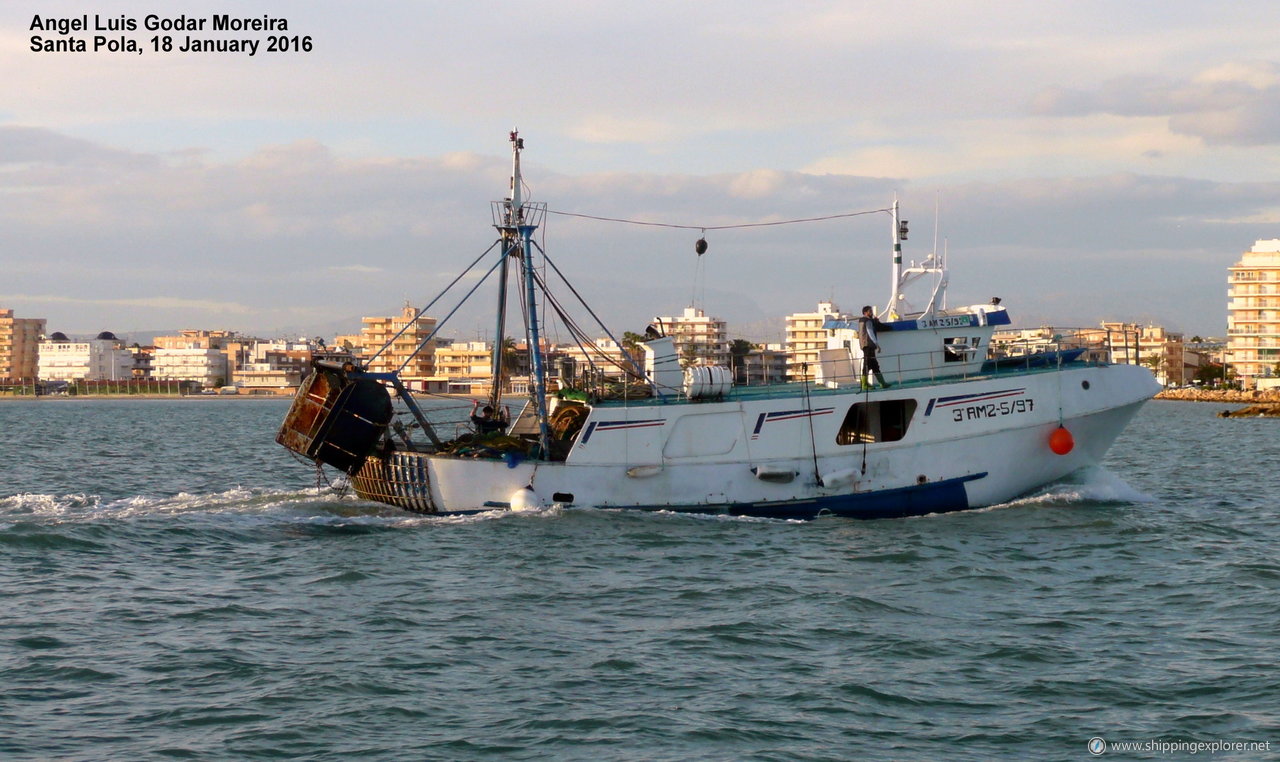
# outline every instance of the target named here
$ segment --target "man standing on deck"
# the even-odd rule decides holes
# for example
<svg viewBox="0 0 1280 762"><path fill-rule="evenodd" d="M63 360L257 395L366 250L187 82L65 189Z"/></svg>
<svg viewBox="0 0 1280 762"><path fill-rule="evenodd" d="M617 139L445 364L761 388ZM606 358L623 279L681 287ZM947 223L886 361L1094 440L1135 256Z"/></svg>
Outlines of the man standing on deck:
<svg viewBox="0 0 1280 762"><path fill-rule="evenodd" d="M486 434L502 430L505 426L505 421L495 417L493 406L485 405L481 410L479 400L473 400L473 406L470 417L477 434Z"/></svg>
<svg viewBox="0 0 1280 762"><path fill-rule="evenodd" d="M862 315L858 319L858 336L863 355L861 378L861 385L864 390L870 389L868 378L868 372L873 373L876 380L882 388L887 388L891 385L883 378L876 354L880 349L878 341L878 330L891 330L888 326L877 319L871 306L863 306Z"/></svg>

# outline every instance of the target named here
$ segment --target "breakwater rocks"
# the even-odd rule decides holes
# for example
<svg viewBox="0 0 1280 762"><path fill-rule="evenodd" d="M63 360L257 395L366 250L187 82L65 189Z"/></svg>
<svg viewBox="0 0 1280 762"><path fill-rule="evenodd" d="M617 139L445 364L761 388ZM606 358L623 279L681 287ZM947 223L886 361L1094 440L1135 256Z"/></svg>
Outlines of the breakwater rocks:
<svg viewBox="0 0 1280 762"><path fill-rule="evenodd" d="M1280 418L1280 404L1261 404L1259 405L1252 405L1235 410L1228 410L1218 413L1218 417L1226 418L1249 417L1269 417Z"/></svg>
<svg viewBox="0 0 1280 762"><path fill-rule="evenodd" d="M1280 390L1255 391L1223 390L1190 388L1188 389L1169 389L1162 391L1154 397L1158 399L1236 404L1267 404L1280 405Z"/></svg>
<svg viewBox="0 0 1280 762"><path fill-rule="evenodd" d="M1219 417L1229 418L1238 417L1280 417L1280 390L1254 391L1224 390L1194 389L1171 389L1163 391L1156 395L1156 399L1222 403L1229 404L1243 404L1247 407L1232 410L1228 410L1218 413Z"/></svg>

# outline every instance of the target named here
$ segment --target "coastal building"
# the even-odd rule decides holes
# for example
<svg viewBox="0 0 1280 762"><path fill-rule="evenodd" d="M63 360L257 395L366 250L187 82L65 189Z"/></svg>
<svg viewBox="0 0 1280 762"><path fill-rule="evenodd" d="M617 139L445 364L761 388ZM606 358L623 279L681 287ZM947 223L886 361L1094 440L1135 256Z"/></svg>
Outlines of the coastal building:
<svg viewBox="0 0 1280 762"><path fill-rule="evenodd" d="M401 380L410 385L414 382L422 383L436 375L435 343L428 338L435 329L437 320L420 314L407 302L399 315L367 317L362 318L363 325L360 337L360 343L366 352L367 369L372 372L399 371ZM385 346L379 355L373 358L369 356Z"/></svg>
<svg viewBox="0 0 1280 762"><path fill-rule="evenodd" d="M185 329L174 335L154 337L155 347L153 377L158 378L197 381L209 387L215 380L220 380L219 386L233 383L236 369L245 363L252 362L251 351L258 339L239 335L236 331L221 330ZM222 354L224 360L220 364L209 355L209 349ZM201 357L211 358L206 363Z"/></svg>
<svg viewBox="0 0 1280 762"><path fill-rule="evenodd" d="M220 387L227 384L230 376L227 358L221 349L196 347L188 348L157 348L153 355L153 378L165 380L196 381L206 388Z"/></svg>
<svg viewBox="0 0 1280 762"><path fill-rule="evenodd" d="M153 363L155 346L141 346L135 343L131 348L134 362L133 369L133 377L136 379L149 379L153 377Z"/></svg>
<svg viewBox="0 0 1280 762"><path fill-rule="evenodd" d="M257 393L284 394L290 393L300 385L304 372L298 367L282 367L269 362L246 363L235 371L236 385L243 392Z"/></svg>
<svg viewBox="0 0 1280 762"><path fill-rule="evenodd" d="M718 318L707 316L701 308L687 307L680 316L655 317L652 322L667 335L673 337L675 349L682 366L699 365L714 365L729 366L730 356L726 322Z"/></svg>
<svg viewBox="0 0 1280 762"><path fill-rule="evenodd" d="M1051 326L995 332L992 338L992 350L995 357L1016 357L1046 351L1083 349L1085 353L1084 358L1090 361L1142 365L1151 369L1161 384L1179 386L1189 382L1195 373L1187 371L1183 335L1160 326L1116 321L1102 321L1098 328L1075 330L1067 334Z"/></svg>
<svg viewBox="0 0 1280 762"><path fill-rule="evenodd" d="M125 381L133 378L133 352L111 332L103 331L90 341L74 341L59 331L40 342L37 375L43 381L109 380L114 381Z"/></svg>
<svg viewBox="0 0 1280 762"><path fill-rule="evenodd" d="M643 351L638 351L639 359L628 353L625 348L609 338L597 338L590 345L564 344L558 345L554 348L555 362L551 363L554 375L568 382L575 378L584 376L593 372L604 379L621 380L633 373L643 372Z"/></svg>
<svg viewBox="0 0 1280 762"><path fill-rule="evenodd" d="M153 343L157 349L191 349L195 348L214 349L222 349L227 343L236 341L241 339L235 331L217 330L205 330L185 329L172 336L156 336Z"/></svg>
<svg viewBox="0 0 1280 762"><path fill-rule="evenodd" d="M819 361L820 350L826 349L830 332L822 327L828 318L841 318L840 310L833 302L825 301L817 304L817 311L809 313L795 313L785 317L785 333L784 346L790 357L787 362L787 379L791 381L813 380Z"/></svg>
<svg viewBox="0 0 1280 762"><path fill-rule="evenodd" d="M366 356L374 351L376 351L377 347L367 348L364 345L364 339L362 334L348 334L344 335L336 335L328 348L337 351L342 351L358 357Z"/></svg>
<svg viewBox="0 0 1280 762"><path fill-rule="evenodd" d="M1252 249L1243 253L1241 260L1229 268L1228 285L1228 360L1244 389L1280 387L1280 239L1257 240Z"/></svg>
<svg viewBox="0 0 1280 762"><path fill-rule="evenodd" d="M1193 377L1187 374L1185 368L1185 359L1184 336L1181 332L1170 331L1162 326L1148 325L1140 329L1137 340L1140 363L1150 367L1156 375L1157 381L1166 386L1183 386Z"/></svg>
<svg viewBox="0 0 1280 762"><path fill-rule="evenodd" d="M490 386L492 367L492 347L488 342L476 341L474 342L454 342L447 347L436 347L435 352L435 367L438 375L447 378L449 393L480 395L486 393Z"/></svg>
<svg viewBox="0 0 1280 762"><path fill-rule="evenodd" d="M1184 385L1188 379L1184 370L1184 339L1182 333L1171 331L1159 325L1103 321L1101 325L1102 339L1110 353L1110 362L1142 365L1151 369L1159 382L1165 385Z"/></svg>
<svg viewBox="0 0 1280 762"><path fill-rule="evenodd" d="M8 380L33 379L37 377L40 339L45 332L46 320L42 318L21 318L15 317L12 309L0 309L0 380Z"/></svg>
<svg viewBox="0 0 1280 762"><path fill-rule="evenodd" d="M306 339L280 339L269 341L253 341L234 354L245 357L229 367L231 379L229 383L248 393L283 394L292 392L310 371L310 363L316 352L325 350ZM229 345L226 352L230 363L232 358Z"/></svg>
<svg viewBox="0 0 1280 762"><path fill-rule="evenodd" d="M735 379L735 383L740 383L748 386L781 383L788 380L788 369L791 355L782 344L767 344L763 346L756 346L748 353L741 358L740 375Z"/></svg>

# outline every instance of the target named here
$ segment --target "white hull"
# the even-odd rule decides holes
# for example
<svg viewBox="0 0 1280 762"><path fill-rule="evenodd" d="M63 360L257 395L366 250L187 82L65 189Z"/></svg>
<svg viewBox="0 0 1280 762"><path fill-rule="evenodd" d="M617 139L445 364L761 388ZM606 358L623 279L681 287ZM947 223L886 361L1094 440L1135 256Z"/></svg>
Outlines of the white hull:
<svg viewBox="0 0 1280 762"><path fill-rule="evenodd" d="M690 511L801 518L830 514L867 518L910 515L979 507L1003 502L1099 462L1122 428L1156 388L1149 372L1134 366L1090 366L1081 364L1057 370L999 374L872 391L810 389L806 396L753 396L721 401L593 407L566 461L517 463L402 451L372 456L352 481L360 495L423 512L460 512L509 508L529 501L604 508ZM853 407L861 405L863 410L907 410L905 431L886 428L893 441L849 442ZM1048 440L1061 423L1074 436L1074 447L1066 454L1053 453Z"/></svg>

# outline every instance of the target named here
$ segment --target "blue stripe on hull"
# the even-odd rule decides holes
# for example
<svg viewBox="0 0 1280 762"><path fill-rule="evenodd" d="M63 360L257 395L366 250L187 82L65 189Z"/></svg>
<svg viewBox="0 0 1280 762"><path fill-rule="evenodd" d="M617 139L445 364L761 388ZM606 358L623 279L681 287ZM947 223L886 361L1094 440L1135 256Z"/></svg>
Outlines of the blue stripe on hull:
<svg viewBox="0 0 1280 762"><path fill-rule="evenodd" d="M721 514L750 517L798 520L810 520L825 516L836 516L859 519L899 518L963 510L970 508L964 483L985 477L988 473L982 472L966 476L895 489L815 498L807 500L697 506L610 506L616 508L637 510Z"/></svg>
<svg viewBox="0 0 1280 762"><path fill-rule="evenodd" d="M694 505L600 506L607 509L726 515L793 520L810 520L826 516L834 516L858 519L900 518L969 509L965 483L988 476L986 471L961 477L899 488L798 500L749 503ZM438 515L465 515L491 510L509 509L510 503L488 500L481 509L430 511L415 502L402 501L390 503L414 512ZM391 500L368 497L386 502Z"/></svg>

